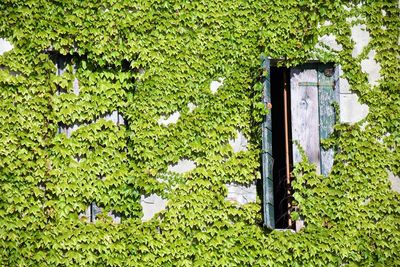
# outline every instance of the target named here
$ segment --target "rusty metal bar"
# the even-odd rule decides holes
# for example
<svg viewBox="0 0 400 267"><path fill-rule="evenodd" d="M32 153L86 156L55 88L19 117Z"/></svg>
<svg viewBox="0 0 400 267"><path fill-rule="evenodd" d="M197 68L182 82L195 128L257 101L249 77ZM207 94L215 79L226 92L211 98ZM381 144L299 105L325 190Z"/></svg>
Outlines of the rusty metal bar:
<svg viewBox="0 0 400 267"><path fill-rule="evenodd" d="M290 195L290 175L289 146L289 141L288 110L288 93L286 72L284 70L283 74L284 86L284 117L285 147L285 159L286 179L287 193L289 197ZM288 198L288 225L291 226L292 222L290 216L290 206L291 208L290 198Z"/></svg>

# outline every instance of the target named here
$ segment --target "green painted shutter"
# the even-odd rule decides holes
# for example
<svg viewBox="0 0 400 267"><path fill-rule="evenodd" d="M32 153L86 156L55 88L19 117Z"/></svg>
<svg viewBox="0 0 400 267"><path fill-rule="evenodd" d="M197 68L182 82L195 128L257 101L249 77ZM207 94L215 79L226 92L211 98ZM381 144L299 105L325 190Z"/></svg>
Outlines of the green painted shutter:
<svg viewBox="0 0 400 267"><path fill-rule="evenodd" d="M336 120L336 116L334 107L334 103L339 101L339 95L338 88L335 88L335 72L333 66L325 65L318 65L318 80L319 86L318 90L319 108L319 127L320 141L321 141L329 137L329 135L333 132L333 128ZM329 174L333 164L334 151L333 149L325 150L320 146L320 164L321 174L325 176Z"/></svg>
<svg viewBox="0 0 400 267"><path fill-rule="evenodd" d="M272 143L272 123L271 112L269 112L264 118L262 125L262 168L263 190L263 212L264 226L272 229L275 228L274 207L273 184L273 172ZM265 73L264 77L263 88L263 100L264 106L271 102L270 70L270 60L266 58L263 58L262 63L263 72Z"/></svg>

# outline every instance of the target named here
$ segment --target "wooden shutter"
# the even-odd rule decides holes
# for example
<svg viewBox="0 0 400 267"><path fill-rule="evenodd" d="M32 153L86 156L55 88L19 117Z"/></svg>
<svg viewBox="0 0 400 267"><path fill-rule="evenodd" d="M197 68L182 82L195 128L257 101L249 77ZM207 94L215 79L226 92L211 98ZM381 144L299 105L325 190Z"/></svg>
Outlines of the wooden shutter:
<svg viewBox="0 0 400 267"><path fill-rule="evenodd" d="M290 82L291 88L290 92L291 112L292 135L293 145L293 164L301 162L301 156L297 144L294 142L298 142L306 154L310 162L315 164L317 167L317 171L320 172L320 157L319 126L318 103L318 78L317 71L314 64L308 64L290 69L290 75L291 79Z"/></svg>
<svg viewBox="0 0 400 267"><path fill-rule="evenodd" d="M324 175L328 175L333 164L333 156L334 152L332 149L325 151L321 146L321 140L326 139L333 130L333 126L335 122L335 112L333 103L338 101L338 91L335 87L333 66L322 64L306 64L295 68L291 69L291 111L292 133L292 140L298 142L304 150L310 162L314 163L317 167L317 172ZM293 163L301 162L301 157L296 144L293 141Z"/></svg>
<svg viewBox="0 0 400 267"><path fill-rule="evenodd" d="M272 140L272 121L271 112L269 112L264 118L262 125L262 169L263 191L263 214L264 226L272 229L275 228L274 207L273 184L273 175ZM263 91L263 102L265 106L269 103L271 103L271 94L270 71L270 59L264 58L262 62L262 66L264 74Z"/></svg>

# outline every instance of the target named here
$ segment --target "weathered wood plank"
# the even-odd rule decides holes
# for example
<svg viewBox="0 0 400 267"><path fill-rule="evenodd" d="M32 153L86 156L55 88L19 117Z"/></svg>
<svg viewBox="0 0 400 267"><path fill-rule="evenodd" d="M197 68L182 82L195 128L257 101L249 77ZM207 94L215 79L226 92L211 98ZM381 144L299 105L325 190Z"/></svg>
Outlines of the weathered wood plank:
<svg viewBox="0 0 400 267"><path fill-rule="evenodd" d="M262 126L262 167L263 189L263 208L264 226L273 229L275 228L274 197L273 190L273 172L272 143L272 122L271 111L265 117ZM271 97L270 74L270 59L264 58L262 62L262 66L264 73L263 94L263 102L266 107L271 102Z"/></svg>
<svg viewBox="0 0 400 267"><path fill-rule="evenodd" d="M320 86L318 91L319 97L319 121L320 139L321 141L329 137L329 136L333 131L333 127L335 123L335 109L334 111L335 94L334 87L335 89L334 78L334 71L332 66L324 65L319 65L318 70L318 78ZM321 157L321 174L328 175L333 165L334 149L324 150L321 145L320 151Z"/></svg>
<svg viewBox="0 0 400 267"><path fill-rule="evenodd" d="M291 69L291 78L290 82L291 86L291 117L292 129L293 151L293 162L296 163L301 161L301 157L298 148L294 141L298 141L308 157L309 161L313 163L317 166L317 172L320 173L320 157L319 126L318 103L318 88L316 85L318 82L317 69L305 69L300 67L298 68ZM300 83L306 83L311 85L300 86Z"/></svg>

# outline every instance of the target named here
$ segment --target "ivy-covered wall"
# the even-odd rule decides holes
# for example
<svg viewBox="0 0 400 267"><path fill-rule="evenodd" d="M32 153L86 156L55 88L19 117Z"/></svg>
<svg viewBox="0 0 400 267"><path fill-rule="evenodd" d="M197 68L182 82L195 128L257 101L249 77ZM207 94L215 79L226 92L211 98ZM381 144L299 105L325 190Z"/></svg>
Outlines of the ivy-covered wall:
<svg viewBox="0 0 400 267"><path fill-rule="evenodd" d="M3 0L0 4L0 36L12 43L13 49L0 56L0 261L2 266L400 266L400 194L394 190L400 171L399 17L398 2L393 0L355 1L290 0L256 1L156 1L83 1ZM327 177L316 175L314 167L305 160L295 168L295 198L307 226L299 232L270 230L261 228L261 202L240 204L227 200L227 184L250 184L260 178L260 123L266 111L261 103L260 62L261 55L284 60L282 64L290 67L315 59L340 65L350 93L357 94L358 101L368 106L368 115L357 122L337 124L332 138L324 145L334 147L337 152L331 174ZM149 196L154 194L168 200L166 209L146 222L142 222L141 195ZM352 37L362 24L369 35L368 44L360 48ZM103 211L92 223L83 215L89 204L95 202ZM246 149L233 150L230 141L236 139L238 131L247 138ZM368 60L377 62L381 68L378 81L368 75ZM183 174L170 169L181 161L193 162L194 167ZM57 75L56 62L60 56L68 61L62 75ZM117 111L125 123L116 124L106 118ZM59 133L60 127L80 126L69 134ZM122 218L120 223L113 222L110 212ZM78 81L79 93L74 90ZM174 123L163 123L170 118Z"/></svg>

